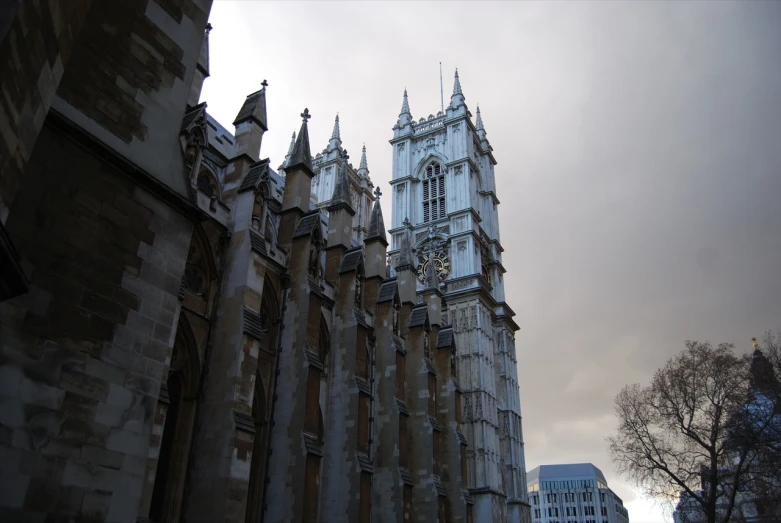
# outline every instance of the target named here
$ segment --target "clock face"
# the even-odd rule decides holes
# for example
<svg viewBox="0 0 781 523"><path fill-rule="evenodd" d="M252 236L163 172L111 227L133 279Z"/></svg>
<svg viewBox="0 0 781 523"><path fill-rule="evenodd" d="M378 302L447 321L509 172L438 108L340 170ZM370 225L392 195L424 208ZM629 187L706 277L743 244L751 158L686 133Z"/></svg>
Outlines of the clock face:
<svg viewBox="0 0 781 523"><path fill-rule="evenodd" d="M435 251L431 256L427 254L420 257L418 267L418 277L421 282L425 282L426 274L428 270L428 265L430 261L430 256L433 261L435 271L440 282L445 281L451 272L451 266L449 258L444 251Z"/></svg>

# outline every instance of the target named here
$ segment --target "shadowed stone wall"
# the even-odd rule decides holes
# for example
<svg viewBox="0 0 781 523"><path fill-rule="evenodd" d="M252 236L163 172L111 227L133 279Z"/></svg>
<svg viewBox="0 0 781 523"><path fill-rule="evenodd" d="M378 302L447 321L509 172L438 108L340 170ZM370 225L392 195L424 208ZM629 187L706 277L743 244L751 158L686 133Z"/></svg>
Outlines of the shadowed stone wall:
<svg viewBox="0 0 781 523"><path fill-rule="evenodd" d="M0 304L2 354L0 361L0 440L3 456L3 485L0 489L0 520L16 521L47 513L99 521L136 521L158 393L173 342L180 306L177 297L190 241L191 221L136 185L112 165L93 156L55 128L45 126L30 160L6 226L30 275L30 292Z"/></svg>

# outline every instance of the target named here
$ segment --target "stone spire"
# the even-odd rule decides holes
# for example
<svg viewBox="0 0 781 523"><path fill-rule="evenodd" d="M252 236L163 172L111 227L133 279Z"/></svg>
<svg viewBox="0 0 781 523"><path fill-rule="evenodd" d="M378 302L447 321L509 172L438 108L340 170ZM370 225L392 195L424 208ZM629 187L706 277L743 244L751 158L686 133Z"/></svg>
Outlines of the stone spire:
<svg viewBox="0 0 781 523"><path fill-rule="evenodd" d="M360 165L357 172L361 177L366 177L369 172L367 164L366 153L366 147L363 143Z"/></svg>
<svg viewBox="0 0 781 523"><path fill-rule="evenodd" d="M279 168L280 170L288 167L293 150L295 145L296 137L296 133L297 132L293 131L290 144L284 160L282 164Z"/></svg>
<svg viewBox="0 0 781 523"><path fill-rule="evenodd" d="M412 232L412 225L407 217L403 223L404 229L399 248L399 252L395 267L397 282L397 286L402 303L409 303L413 304L417 303L417 297L416 293L417 285L417 270L414 261L411 236Z"/></svg>
<svg viewBox="0 0 781 523"><path fill-rule="evenodd" d="M407 91L405 87L403 98L403 101L401 111L399 115L399 119L397 125L400 128L402 128L413 123L411 113L409 108Z"/></svg>
<svg viewBox="0 0 781 523"><path fill-rule="evenodd" d="M463 94L457 68L455 72L453 93L451 96L451 101L450 106L453 108L457 108L464 104L465 98Z"/></svg>
<svg viewBox="0 0 781 523"><path fill-rule="evenodd" d="M336 179L333 193L329 205L327 209L330 214L342 208L346 209L351 216L355 216L355 211L352 207L352 202L347 171L348 161L349 157L346 150L342 150L341 155L342 165L338 172Z"/></svg>
<svg viewBox="0 0 781 523"><path fill-rule="evenodd" d="M382 193L379 187L377 187L374 192L375 196L375 200L370 217L369 227L366 238L367 242L374 239L379 239L387 245L387 240L383 216L380 204L380 197Z"/></svg>
<svg viewBox="0 0 781 523"><path fill-rule="evenodd" d="M333 130L331 137L329 141L328 150L333 150L337 149L341 146L340 129L339 116L337 112L335 119Z"/></svg>
<svg viewBox="0 0 781 523"><path fill-rule="evenodd" d="M401 240L398 259L395 268L397 272L403 269L410 268L414 268L413 261L413 255L411 245L411 232L412 226L408 218L405 218L403 223L404 229Z"/></svg>
<svg viewBox="0 0 781 523"><path fill-rule="evenodd" d="M411 114L410 111L408 101L408 94L406 88L405 88L403 96L403 101L402 108L400 114Z"/></svg>
<svg viewBox="0 0 781 523"><path fill-rule="evenodd" d="M486 134L483 123L479 106L479 103L476 110L476 130L479 137L481 141L486 140Z"/></svg>
<svg viewBox="0 0 781 523"><path fill-rule="evenodd" d="M454 86L453 95L460 94L462 94L462 89L460 83L460 81L457 68L456 67L454 81Z"/></svg>
<svg viewBox="0 0 781 523"><path fill-rule="evenodd" d="M302 119L302 124L288 161L287 171L291 171L296 167L302 167L311 177L315 176L312 170L312 160L308 132L307 122L311 117L307 108L301 113Z"/></svg>

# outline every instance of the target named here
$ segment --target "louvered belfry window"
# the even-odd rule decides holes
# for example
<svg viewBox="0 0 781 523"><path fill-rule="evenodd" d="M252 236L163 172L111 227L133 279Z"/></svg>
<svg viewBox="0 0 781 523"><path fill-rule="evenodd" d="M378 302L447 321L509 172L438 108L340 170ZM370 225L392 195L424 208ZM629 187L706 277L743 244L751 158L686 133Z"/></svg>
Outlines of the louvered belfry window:
<svg viewBox="0 0 781 523"><path fill-rule="evenodd" d="M445 217L446 213L445 202L445 182L441 167L438 163L432 162L427 166L423 183L423 222L429 222Z"/></svg>

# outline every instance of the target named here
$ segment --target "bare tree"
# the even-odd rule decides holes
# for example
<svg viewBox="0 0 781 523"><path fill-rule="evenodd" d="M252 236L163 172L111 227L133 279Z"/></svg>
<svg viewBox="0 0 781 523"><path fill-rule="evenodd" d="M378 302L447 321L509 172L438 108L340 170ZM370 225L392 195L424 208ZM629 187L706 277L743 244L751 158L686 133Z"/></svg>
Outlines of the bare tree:
<svg viewBox="0 0 781 523"><path fill-rule="evenodd" d="M619 424L617 434L608 440L612 457L621 472L625 473L649 496L673 503L682 491L688 504L698 509L708 523L730 522L739 495L751 487L750 471L758 457L758 447L748 438L740 446L734 443L735 428L746 419L746 405L750 382L748 358L735 355L731 344L720 344L716 349L706 342L687 341L685 350L656 372L650 385L643 387L637 384L627 386L615 397L615 408Z"/></svg>

